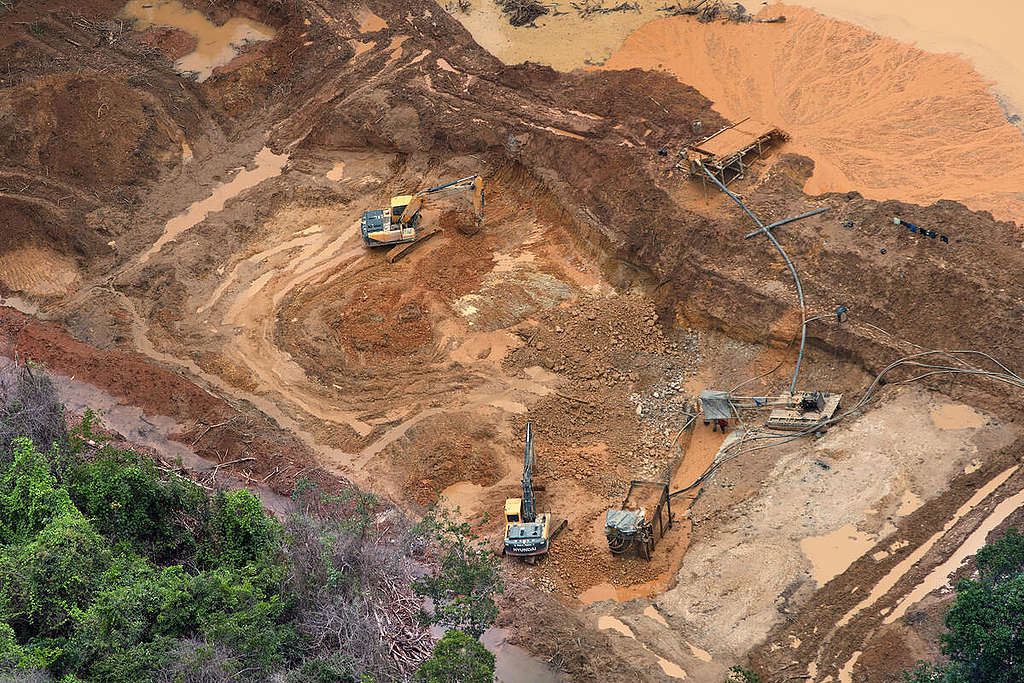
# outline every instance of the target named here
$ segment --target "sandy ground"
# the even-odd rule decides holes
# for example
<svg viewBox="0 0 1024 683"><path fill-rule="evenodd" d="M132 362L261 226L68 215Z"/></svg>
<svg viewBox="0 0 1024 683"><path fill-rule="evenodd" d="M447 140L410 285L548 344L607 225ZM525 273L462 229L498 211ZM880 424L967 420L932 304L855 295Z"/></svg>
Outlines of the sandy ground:
<svg viewBox="0 0 1024 683"><path fill-rule="evenodd" d="M963 4L952 0L930 0L925 7L914 0L804 0L800 5L813 8L829 16L844 20L930 52L959 54L968 59L982 76L987 79L1009 115L1020 115L1024 110L1024 49L1016 27L1024 23L1024 5L1003 0L983 0L967 10Z"/></svg>
<svg viewBox="0 0 1024 683"><path fill-rule="evenodd" d="M691 17L662 18L648 10L582 17L574 10L538 19L538 28L510 27L491 4L474 5L468 13L456 15L478 42L506 62L534 61L565 70L582 67L618 69L639 68L667 71L711 98L717 109L735 122L747 116L779 126L793 137L787 148L815 159L816 169L806 188L809 193L857 191L870 198L928 203L951 197L979 210L990 210L997 218L1024 222L1024 204L1018 194L1024 178L1024 137L1012 121L1024 95L1019 89L1024 58L1004 10L966 13L951 2L924 12L903 3L870 5L823 1L818 8L830 17L800 7L778 4L765 9L758 17L787 16L785 24L700 24ZM954 14L969 21L948 21Z"/></svg>
<svg viewBox="0 0 1024 683"><path fill-rule="evenodd" d="M1024 204L1018 194L1024 180L1024 138L989 91L989 83L964 60L952 54L935 54L874 34L868 30L797 7L774 5L764 15L786 15L785 24L701 24L689 17L658 19L633 33L604 65L610 69L644 68L667 71L711 97L718 109L735 122L747 116L776 125L792 135L788 148L815 159L815 171L805 187L808 193L857 191L870 199L898 199L925 204L944 198L960 200L973 209L990 211L999 218L1024 223Z"/></svg>

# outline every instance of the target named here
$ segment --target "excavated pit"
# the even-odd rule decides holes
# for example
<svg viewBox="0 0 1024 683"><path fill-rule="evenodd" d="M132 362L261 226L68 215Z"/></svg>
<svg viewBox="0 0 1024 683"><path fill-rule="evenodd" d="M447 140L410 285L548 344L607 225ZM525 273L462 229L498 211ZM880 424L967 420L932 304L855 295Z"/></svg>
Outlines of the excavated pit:
<svg viewBox="0 0 1024 683"><path fill-rule="evenodd" d="M24 2L3 18L0 58L13 64L0 88L0 216L7 238L0 247L0 288L45 321L2 309L0 344L7 356L29 357L179 429L175 437L208 461L229 462L251 453L257 461L225 468L241 481L288 495L300 477L337 487L355 483L416 511L446 495L487 538L498 542L502 500L518 491L524 422L534 422L542 505L570 523L544 563L506 566L512 592L501 618L512 639L580 680L714 680L747 655L765 671L799 660L817 681L832 672L899 671L883 654L915 651L930 634L905 617L887 625L873 610L859 610L828 639L825 633L919 548L922 559L878 598L893 606L958 551L973 529L1015 521L999 505L1020 490L1017 476L957 517L972 491L1008 470L1021 398L984 384L936 382L908 393L884 390L881 401L822 440L734 460L707 484L699 500L678 498L676 522L649 562L609 555L603 533L604 510L620 503L630 478L695 480L722 442L703 425L679 440L689 396L767 373L748 390L769 393L787 387L800 315L787 271L762 240L743 241L749 220L719 194L707 199L674 168L676 152L694 139L693 120L713 131L749 113L782 126L793 139L758 162L734 188L761 217L774 220L826 205L828 213L778 230L801 275L811 314L849 306L850 323L811 326L801 385L858 395L883 365L919 346L986 349L1014 368L1024 360L1019 330L1024 303L1009 285L1024 266L1017 226L971 210L947 198L1018 221L1019 138L973 71L951 56L930 55L791 7L786 25L702 25L682 17L652 22L624 41L636 18L602 29L588 52L564 45L562 68L611 56L600 70L561 73L533 64L506 66L476 45L458 22L433 3L393 0L355 5L298 0L189 5L189 22L268 28L197 81L178 62L200 42L187 25L124 27L121 3ZM443 231L395 264L360 243L358 216L396 194L479 171L488 177L486 220L481 231L466 235L464 198L429 205L423 221ZM948 245L892 225L894 214L949 235ZM939 462L920 475L914 416ZM998 158L1011 170L987 186L977 175ZM840 75L806 84L797 77L815 69ZM903 78L905 90L890 89L878 74ZM932 594L922 602L934 616L942 602ZM953 124L969 110L969 130Z"/></svg>

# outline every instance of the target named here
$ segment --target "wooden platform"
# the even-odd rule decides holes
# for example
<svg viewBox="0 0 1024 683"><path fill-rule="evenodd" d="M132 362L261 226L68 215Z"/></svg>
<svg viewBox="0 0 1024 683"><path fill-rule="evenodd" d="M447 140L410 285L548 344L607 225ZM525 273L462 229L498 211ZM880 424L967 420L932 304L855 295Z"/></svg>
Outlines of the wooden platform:
<svg viewBox="0 0 1024 683"><path fill-rule="evenodd" d="M765 424L766 428L788 431L801 431L833 417L841 401L842 394L824 393L824 408L820 411L801 411L798 407L778 407L772 410ZM798 406L803 395L797 392L791 400Z"/></svg>
<svg viewBox="0 0 1024 683"><path fill-rule="evenodd" d="M774 141L786 139L787 135L775 126L747 118L738 123L723 129L687 147L685 165L691 176L699 175L705 181L704 167L717 177L725 185L744 174L746 167L745 160L755 154L759 157ZM683 165L682 160L677 167Z"/></svg>

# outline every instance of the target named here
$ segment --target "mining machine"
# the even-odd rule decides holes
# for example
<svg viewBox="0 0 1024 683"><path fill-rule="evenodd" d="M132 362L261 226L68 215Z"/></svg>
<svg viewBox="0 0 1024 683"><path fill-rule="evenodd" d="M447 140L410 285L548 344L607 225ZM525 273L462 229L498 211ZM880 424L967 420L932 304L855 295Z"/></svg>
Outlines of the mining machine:
<svg viewBox="0 0 1024 683"><path fill-rule="evenodd" d="M484 182L481 176L473 175L434 187L423 190L411 195L398 195L391 198L389 208L364 211L361 220L361 234L367 247L389 246L416 241L420 212L426 200L471 190L473 194L473 200L477 223L482 223L484 202Z"/></svg>

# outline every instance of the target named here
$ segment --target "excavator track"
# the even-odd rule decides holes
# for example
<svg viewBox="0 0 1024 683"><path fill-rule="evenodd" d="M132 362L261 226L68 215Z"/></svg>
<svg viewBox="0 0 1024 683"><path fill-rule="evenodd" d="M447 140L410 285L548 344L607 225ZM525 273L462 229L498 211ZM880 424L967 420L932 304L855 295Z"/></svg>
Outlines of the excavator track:
<svg viewBox="0 0 1024 683"><path fill-rule="evenodd" d="M434 228L422 234L414 241L401 244L394 247L387 253L386 260L390 263L394 263L403 258L418 246L430 238L442 231L438 228Z"/></svg>

